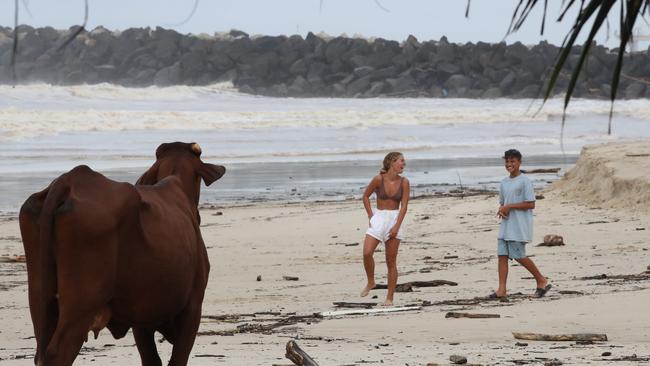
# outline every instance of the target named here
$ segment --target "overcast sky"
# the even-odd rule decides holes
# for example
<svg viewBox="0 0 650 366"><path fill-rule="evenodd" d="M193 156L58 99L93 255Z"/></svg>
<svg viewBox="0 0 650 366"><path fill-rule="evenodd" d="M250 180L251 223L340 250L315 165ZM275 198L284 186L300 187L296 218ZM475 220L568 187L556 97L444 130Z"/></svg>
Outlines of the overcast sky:
<svg viewBox="0 0 650 366"><path fill-rule="evenodd" d="M555 44L560 44L571 25L572 16L561 23L555 23L562 1L550 1L545 34L540 37L541 7L531 15L527 24L518 33L505 36L514 9L519 0L472 0L469 18L465 18L466 0L321 0L229 0L200 0L193 16L183 24L192 11L196 0L89 0L90 5L88 26L89 30L101 24L110 30L119 30L131 27L160 26L175 29L182 33L209 33L240 29L250 34L281 35L299 34L304 36L310 31L317 33L321 31L336 36L344 33L350 36L380 37L401 41L411 33L421 40L439 40L444 34L452 42L499 42L504 40L508 43L520 41L526 44L535 44L544 39ZM62 29L82 23L84 14L84 0L20 0L20 23L41 26L47 25ZM0 0L0 25L13 26L14 0ZM616 30L617 18L610 20L611 28L608 41L605 32L596 39L612 47L616 46ZM641 33L648 34L648 26L644 24Z"/></svg>

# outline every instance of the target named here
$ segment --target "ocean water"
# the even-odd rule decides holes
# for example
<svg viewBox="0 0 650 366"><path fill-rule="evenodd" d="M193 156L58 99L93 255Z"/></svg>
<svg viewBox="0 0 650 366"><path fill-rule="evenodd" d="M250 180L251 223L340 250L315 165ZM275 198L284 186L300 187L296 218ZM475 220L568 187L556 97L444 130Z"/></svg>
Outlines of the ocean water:
<svg viewBox="0 0 650 366"><path fill-rule="evenodd" d="M259 97L237 93L228 83L201 87L127 88L105 84L89 86L55 86L35 84L22 86L0 86L0 212L15 212L30 194L44 188L53 179L77 165L85 164L115 180L133 182L153 163L155 149L160 143L175 141L198 142L203 148L203 161L226 165L228 174L202 192L202 202L217 204L266 200L290 200L343 199L360 196L363 188L379 168L383 156L390 151L403 151L407 161L406 175L411 180L414 196L456 187L494 188L505 172L500 157L505 149L516 147L524 153L524 168L559 167L566 171L575 161L582 147L587 144L650 137L650 100L616 101L613 135L607 135L609 102L577 99L570 104L562 145L560 141L562 101L553 99L539 110L540 102L531 100L407 99L304 99ZM535 183L540 186L559 178L560 174L534 175Z"/></svg>

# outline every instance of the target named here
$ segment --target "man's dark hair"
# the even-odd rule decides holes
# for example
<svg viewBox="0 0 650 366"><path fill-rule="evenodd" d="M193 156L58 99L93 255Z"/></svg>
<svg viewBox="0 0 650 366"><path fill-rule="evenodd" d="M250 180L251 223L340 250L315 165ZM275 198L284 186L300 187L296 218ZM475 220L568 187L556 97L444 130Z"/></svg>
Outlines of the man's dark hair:
<svg viewBox="0 0 650 366"><path fill-rule="evenodd" d="M518 150L514 149L510 149L506 151L505 152L503 158L503 159L514 158L518 159L520 162L522 159L522 155Z"/></svg>

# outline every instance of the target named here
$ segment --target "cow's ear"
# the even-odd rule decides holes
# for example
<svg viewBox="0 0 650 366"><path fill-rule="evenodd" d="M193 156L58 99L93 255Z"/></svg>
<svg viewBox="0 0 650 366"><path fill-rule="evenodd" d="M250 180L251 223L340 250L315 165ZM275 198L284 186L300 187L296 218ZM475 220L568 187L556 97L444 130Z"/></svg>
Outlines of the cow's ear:
<svg viewBox="0 0 650 366"><path fill-rule="evenodd" d="M158 164L153 164L155 165L150 168L137 180L136 185L153 185L157 183L158 168Z"/></svg>
<svg viewBox="0 0 650 366"><path fill-rule="evenodd" d="M201 164L198 170L198 174L200 175L204 182L206 186L210 185L215 181L221 178L225 174L226 168L222 166L206 163L201 163Z"/></svg>

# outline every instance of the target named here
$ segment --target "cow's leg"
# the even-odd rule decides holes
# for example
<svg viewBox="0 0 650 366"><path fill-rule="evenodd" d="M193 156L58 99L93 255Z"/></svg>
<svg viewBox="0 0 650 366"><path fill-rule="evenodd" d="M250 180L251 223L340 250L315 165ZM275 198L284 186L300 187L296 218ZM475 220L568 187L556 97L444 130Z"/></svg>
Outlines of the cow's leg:
<svg viewBox="0 0 650 366"><path fill-rule="evenodd" d="M90 319L86 319L78 318L73 321L69 320L75 318L69 318L65 319L60 319L55 332L46 350L44 360L44 365L49 366L68 366L72 364L78 354L80 349L87 337L88 331L90 324Z"/></svg>
<svg viewBox="0 0 650 366"><path fill-rule="evenodd" d="M174 336L172 354L168 366L183 366L187 365L188 361L200 323L201 313L201 305L202 299L190 301L190 303L176 319L175 318L174 325L175 329L173 330Z"/></svg>
<svg viewBox="0 0 650 366"><path fill-rule="evenodd" d="M143 328L139 328L133 327L132 329L137 347L140 355L141 361L143 366L161 366L162 364L161 360L158 354L155 342L154 335L154 330Z"/></svg>

